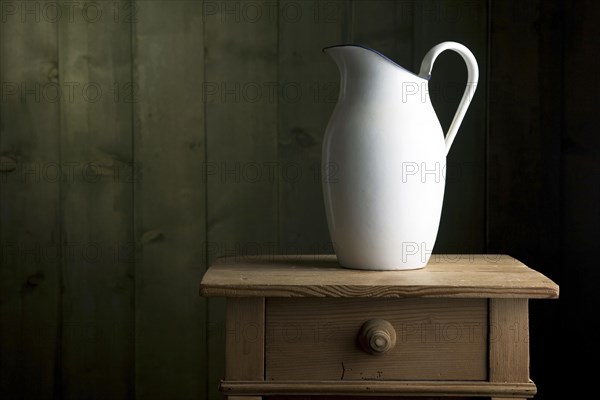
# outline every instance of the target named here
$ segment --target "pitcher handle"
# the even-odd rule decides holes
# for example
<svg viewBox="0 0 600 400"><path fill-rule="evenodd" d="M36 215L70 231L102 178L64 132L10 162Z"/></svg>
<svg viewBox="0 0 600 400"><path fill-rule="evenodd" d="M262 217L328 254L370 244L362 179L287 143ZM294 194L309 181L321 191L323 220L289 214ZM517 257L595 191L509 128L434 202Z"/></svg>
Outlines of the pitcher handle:
<svg viewBox="0 0 600 400"><path fill-rule="evenodd" d="M453 119L449 129L445 137L446 154L448 154L458 130L462 122L476 89L479 75L477 62L474 56L470 50L462 44L455 42L444 42L432 47L424 57L421 65L419 77L429 80L431 76L431 72L434 63L439 54L446 50L452 50L461 55L467 66L468 75L466 87L456 113Z"/></svg>

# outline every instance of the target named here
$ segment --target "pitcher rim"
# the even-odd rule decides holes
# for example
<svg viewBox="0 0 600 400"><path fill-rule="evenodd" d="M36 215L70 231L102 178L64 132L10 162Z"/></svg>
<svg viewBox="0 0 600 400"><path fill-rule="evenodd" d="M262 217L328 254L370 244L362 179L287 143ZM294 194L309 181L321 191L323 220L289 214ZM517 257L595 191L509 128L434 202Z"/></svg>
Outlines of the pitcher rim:
<svg viewBox="0 0 600 400"><path fill-rule="evenodd" d="M426 79L403 67L388 57L377 50L365 45L361 44L339 44L335 45L327 46L321 49L324 52L329 49L339 47L356 47L364 49L372 52L380 56L384 59L389 62L393 65L403 70L420 79L427 81L431 80L431 75Z"/></svg>

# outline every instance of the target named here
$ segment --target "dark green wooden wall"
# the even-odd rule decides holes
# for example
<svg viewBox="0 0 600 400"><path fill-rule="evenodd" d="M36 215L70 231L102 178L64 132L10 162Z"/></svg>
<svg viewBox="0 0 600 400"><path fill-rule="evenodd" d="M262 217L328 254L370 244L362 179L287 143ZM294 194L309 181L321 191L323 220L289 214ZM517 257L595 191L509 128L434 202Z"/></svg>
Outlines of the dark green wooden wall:
<svg viewBox="0 0 600 400"><path fill-rule="evenodd" d="M563 44L562 1L494 2L483 0L326 0L218 1L200 0L42 1L0 0L0 399L218 399L217 385L223 371L224 301L198 297L198 284L204 270L217 256L262 253L331 253L323 206L319 174L322 135L337 98L338 71L320 48L338 43L362 43L378 50L415 72L428 48L444 40L457 40L473 50L481 71L478 90L449 156L446 195L436 252L506 251L529 262L549 263L549 274L558 271L562 238L556 214L561 211L561 145L562 103L549 96L565 76L553 56L553 38ZM448 127L461 95L467 72L459 55L445 53L436 63L429 91L443 126ZM549 326L549 310L540 309L539 333ZM574 22L584 14L572 7L569 14ZM575 158L569 169L586 163ZM580 92L568 91L574 102Z"/></svg>

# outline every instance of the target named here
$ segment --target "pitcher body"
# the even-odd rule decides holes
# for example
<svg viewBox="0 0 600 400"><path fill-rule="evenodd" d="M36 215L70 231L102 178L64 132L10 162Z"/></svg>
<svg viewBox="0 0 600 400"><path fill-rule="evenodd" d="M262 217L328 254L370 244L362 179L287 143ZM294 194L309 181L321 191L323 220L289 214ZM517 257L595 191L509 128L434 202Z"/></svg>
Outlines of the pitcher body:
<svg viewBox="0 0 600 400"><path fill-rule="evenodd" d="M335 46L324 50L337 62L341 76L339 99L325 132L322 159L322 180L328 226L335 251L342 266L360 269L385 270L423 268L429 260L437 236L444 198L447 142L428 95L428 76L416 76L373 50L357 46Z"/></svg>

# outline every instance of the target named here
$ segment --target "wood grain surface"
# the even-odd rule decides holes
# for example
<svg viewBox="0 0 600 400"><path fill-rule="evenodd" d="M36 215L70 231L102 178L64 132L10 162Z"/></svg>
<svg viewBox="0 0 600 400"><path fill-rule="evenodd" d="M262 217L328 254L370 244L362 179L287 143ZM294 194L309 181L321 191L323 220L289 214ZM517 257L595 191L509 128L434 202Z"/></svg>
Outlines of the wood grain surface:
<svg viewBox="0 0 600 400"><path fill-rule="evenodd" d="M204 53L203 4L198 1L141 1L131 10L124 8L122 12L135 11L136 23L134 27L134 139L134 222L136 246L136 295L135 299L136 315L135 346L136 365L135 394L137 399L166 398L181 399L204 398L207 388L206 299L199 301L192 294L192 283L206 269L206 258L202 245L206 240L206 186L202 185L206 151L204 100L200 94L204 81ZM170 60L186 60L177 63Z"/></svg>
<svg viewBox="0 0 600 400"><path fill-rule="evenodd" d="M18 18L8 18L0 23L0 75L2 96L0 102L0 398L19 398L46 399L54 396L60 373L55 366L61 352L60 344L62 331L61 286L62 282L60 216L60 145L58 132L60 125L60 108L56 90L58 83L58 48L57 25L47 21L25 24ZM2 9L10 4L2 2Z"/></svg>
<svg viewBox="0 0 600 400"><path fill-rule="evenodd" d="M558 298L558 286L543 275L527 267L517 260L505 255L434 255L427 266L421 270L401 271L369 271L344 269L338 265L334 255L313 255L309 256L274 256L238 257L219 259L207 272L201 282L201 294L208 296L256 296L279 297L463 297Z"/></svg>
<svg viewBox="0 0 600 400"><path fill-rule="evenodd" d="M232 298L227 300L226 341L225 370L225 379L234 380L264 380L265 356L265 298Z"/></svg>
<svg viewBox="0 0 600 400"><path fill-rule="evenodd" d="M436 396L490 396L504 398L528 398L535 396L536 390L534 383L503 383L468 381L445 382L441 381L435 382L407 381L400 382L396 381L355 381L351 382L331 381L281 381L273 382L267 381L263 382L241 381L222 381L221 388L225 394L238 395L254 395L258 394L271 395L295 394L300 395L343 395L348 396L357 394L386 396L393 395L419 396L423 395Z"/></svg>
<svg viewBox="0 0 600 400"><path fill-rule="evenodd" d="M484 299L412 299L268 298L266 312L266 380L330 380L339 381L372 380L487 380L487 353L488 301ZM393 326L396 333L396 346L382 355L371 355L358 346L357 340L362 323L373 318L386 320Z"/></svg>
<svg viewBox="0 0 600 400"><path fill-rule="evenodd" d="M489 381L494 382L529 382L529 338L528 303L527 299L490 299L490 318Z"/></svg>
<svg viewBox="0 0 600 400"><path fill-rule="evenodd" d="M278 23L278 49L277 62L279 85L277 107L277 150L279 178L279 215L279 250L284 254L332 252L323 202L320 173L322 141L329 118L337 101L339 82L339 72L333 60L322 52L323 47L347 41L343 36L343 24L340 18L348 6L349 2L337 0L322 2L299 2L295 0L280 0L279 5L280 19Z"/></svg>
<svg viewBox="0 0 600 400"><path fill-rule="evenodd" d="M135 314L131 305L134 299L133 229L132 154L132 129L133 113L132 102L120 91L131 79L131 30L129 25L104 18L90 24L83 18L62 18L58 23L59 53L59 80L64 85L73 84L74 90L73 101L63 97L61 104L61 165L74 165L73 177L63 176L61 187L62 240L73 245L73 251L63 253L62 310L63 320L61 364L63 388L62 399L86 399L124 398L133 396L135 371L134 348ZM84 13L86 3L73 3L73 13Z"/></svg>

